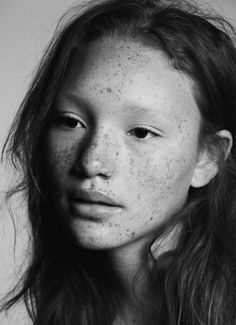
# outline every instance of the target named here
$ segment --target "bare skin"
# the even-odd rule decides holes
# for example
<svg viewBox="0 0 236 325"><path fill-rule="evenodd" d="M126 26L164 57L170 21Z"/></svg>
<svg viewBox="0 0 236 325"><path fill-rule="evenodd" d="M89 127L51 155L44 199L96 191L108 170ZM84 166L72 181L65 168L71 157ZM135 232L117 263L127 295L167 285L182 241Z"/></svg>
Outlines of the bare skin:
<svg viewBox="0 0 236 325"><path fill-rule="evenodd" d="M57 97L55 109L55 122L50 130L47 155L49 172L55 208L70 230L75 240L86 249L107 250L124 291L123 297L124 305L123 312L115 320L114 325L123 324L150 324L150 318L138 306L132 292L132 282L137 272L143 264L145 246L151 234L184 205L199 161L198 138L201 117L193 95L193 84L188 78L179 72L171 69L162 53L131 42L111 38L99 40L90 44L82 63L80 55L75 55L65 80ZM91 191L98 191L110 197L119 205L119 209L109 210L104 207L79 204L75 206L70 195L79 189ZM150 296L150 289L144 276L137 289L138 294L145 302ZM163 249L172 249L175 240L173 235Z"/></svg>

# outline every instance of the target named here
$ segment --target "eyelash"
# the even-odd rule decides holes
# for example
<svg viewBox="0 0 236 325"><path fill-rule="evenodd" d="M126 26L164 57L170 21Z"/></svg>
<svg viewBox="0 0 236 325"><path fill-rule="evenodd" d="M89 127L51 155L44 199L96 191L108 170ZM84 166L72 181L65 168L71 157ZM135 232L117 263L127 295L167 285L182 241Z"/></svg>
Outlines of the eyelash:
<svg viewBox="0 0 236 325"><path fill-rule="evenodd" d="M67 114L62 115L57 118L57 123L66 127L74 129L75 128L86 128L86 125L80 120L72 114L71 113L67 113ZM147 128L140 126L138 126L134 128L127 132L129 134L128 135L132 136L132 135L141 140L146 140L150 138L158 137L161 135ZM146 133L146 134L143 138L142 136L140 137L134 134L137 132L137 131ZM80 123L81 126L78 127L73 124L76 123ZM148 133L151 136L147 137Z"/></svg>
<svg viewBox="0 0 236 325"><path fill-rule="evenodd" d="M62 115L57 118L57 123L66 127L74 129L74 128L78 128L78 127L73 124L75 123L80 123L81 126L79 128L86 128L85 124L79 119L72 114L71 113L67 113L67 114ZM70 124L72 123L73 125Z"/></svg>
<svg viewBox="0 0 236 325"><path fill-rule="evenodd" d="M136 127L132 129L127 133L130 135L132 135L133 132L133 135L135 131L140 130L138 131L143 130L140 132L144 132L143 131L147 134L145 135L149 134L151 136L147 137L146 136L142 137L138 137L136 134L136 138L140 139L141 140L147 140L147 139L156 137L160 136L159 134L147 128L143 127L139 126L141 127Z"/></svg>

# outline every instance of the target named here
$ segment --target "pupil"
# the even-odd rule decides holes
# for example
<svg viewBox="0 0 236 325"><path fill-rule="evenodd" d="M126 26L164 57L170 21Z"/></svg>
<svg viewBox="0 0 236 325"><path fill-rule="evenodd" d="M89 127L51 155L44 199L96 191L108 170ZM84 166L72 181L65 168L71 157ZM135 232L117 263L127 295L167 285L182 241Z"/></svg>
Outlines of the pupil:
<svg viewBox="0 0 236 325"><path fill-rule="evenodd" d="M148 131L143 128L138 128L134 130L135 137L136 136L140 138L145 138L147 135Z"/></svg>
<svg viewBox="0 0 236 325"><path fill-rule="evenodd" d="M66 116L65 121L67 125L67 126L72 127L76 127L77 125L77 120L74 119L69 117L67 117Z"/></svg>

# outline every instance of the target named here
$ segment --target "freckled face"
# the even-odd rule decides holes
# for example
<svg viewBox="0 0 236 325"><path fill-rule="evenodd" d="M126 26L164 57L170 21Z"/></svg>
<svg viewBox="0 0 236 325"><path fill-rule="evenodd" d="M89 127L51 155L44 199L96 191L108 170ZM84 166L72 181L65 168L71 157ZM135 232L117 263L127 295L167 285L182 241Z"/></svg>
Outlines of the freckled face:
<svg viewBox="0 0 236 325"><path fill-rule="evenodd" d="M185 204L198 156L198 139L200 120L200 115L192 93L193 84L186 76L170 68L161 52L147 48L136 43L114 39L103 39L91 43L83 60L77 53L73 58L64 82L57 96L54 109L55 113L48 139L46 166L50 182L50 191L55 210L58 216L66 225L78 243L87 248L113 248L144 240L165 221L169 218ZM80 191L95 191L106 195L119 207L117 208L101 204L87 203L74 199Z"/></svg>

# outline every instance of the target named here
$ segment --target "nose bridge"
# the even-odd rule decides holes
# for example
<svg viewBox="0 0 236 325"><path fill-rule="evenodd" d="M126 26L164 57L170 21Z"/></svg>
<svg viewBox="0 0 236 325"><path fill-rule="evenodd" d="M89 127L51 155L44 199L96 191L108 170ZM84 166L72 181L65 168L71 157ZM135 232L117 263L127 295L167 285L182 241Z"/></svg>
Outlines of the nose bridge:
<svg viewBox="0 0 236 325"><path fill-rule="evenodd" d="M108 131L103 128L99 128L89 136L84 146L84 150L81 154L80 161L80 166L86 174L91 177L97 175L102 175L106 177L112 176L115 166L115 157L114 153L115 147L113 142L111 136Z"/></svg>

